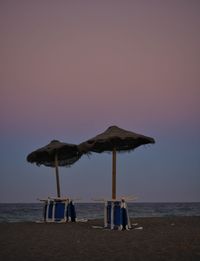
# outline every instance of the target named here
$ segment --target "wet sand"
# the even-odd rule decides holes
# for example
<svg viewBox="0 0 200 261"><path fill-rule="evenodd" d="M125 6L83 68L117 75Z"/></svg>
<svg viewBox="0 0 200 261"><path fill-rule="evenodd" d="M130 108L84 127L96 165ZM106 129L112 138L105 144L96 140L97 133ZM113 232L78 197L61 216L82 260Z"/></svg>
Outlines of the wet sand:
<svg viewBox="0 0 200 261"><path fill-rule="evenodd" d="M169 261L178 260L193 261L200 260L200 217L173 217L171 218L139 218L130 220L132 224L138 224L128 231L113 231L98 227L103 227L103 220L92 220L85 223L48 224L26 223L0 223L0 259L5 261L14 260L26 261L47 260L55 261L64 260L76 261L110 260L134 261L140 260L149 261L164 260Z"/></svg>

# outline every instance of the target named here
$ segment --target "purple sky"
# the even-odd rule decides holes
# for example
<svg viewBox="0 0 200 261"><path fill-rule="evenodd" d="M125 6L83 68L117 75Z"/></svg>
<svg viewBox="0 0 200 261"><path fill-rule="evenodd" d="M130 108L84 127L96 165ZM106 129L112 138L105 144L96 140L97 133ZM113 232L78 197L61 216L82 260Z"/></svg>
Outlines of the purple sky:
<svg viewBox="0 0 200 261"><path fill-rule="evenodd" d="M156 145L141 147L131 153L119 154L117 158L117 196L132 195L138 196L138 201L200 201L200 135L200 54L199 50L200 42L200 1L190 0L178 0L98 1L86 0L82 1L8 0L0 0L0 7L0 121L0 143L1 147L0 168L0 202L34 202L39 198L56 195L56 187L54 170L46 167L37 167L26 162L26 156L32 151L47 144L53 139L71 143L79 143L102 132L110 125L117 125L122 128L156 138ZM94 198L109 198L111 194L111 155L104 153L82 158L70 168L60 168L61 189L62 195L87 200Z"/></svg>

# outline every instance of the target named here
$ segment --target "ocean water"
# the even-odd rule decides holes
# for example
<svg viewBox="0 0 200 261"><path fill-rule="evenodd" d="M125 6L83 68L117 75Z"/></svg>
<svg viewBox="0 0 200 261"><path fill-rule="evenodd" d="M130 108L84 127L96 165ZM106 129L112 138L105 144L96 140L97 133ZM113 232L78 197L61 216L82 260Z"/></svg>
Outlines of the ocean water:
<svg viewBox="0 0 200 261"><path fill-rule="evenodd" d="M136 217L158 217L181 216L200 216L200 202L198 203L128 203L129 216L133 218ZM42 219L43 209L43 204L39 203L29 203L21 204L23 203L11 204L4 204L0 203L0 222L33 222ZM78 219L92 219L103 218L104 212L104 203L75 203L76 213Z"/></svg>

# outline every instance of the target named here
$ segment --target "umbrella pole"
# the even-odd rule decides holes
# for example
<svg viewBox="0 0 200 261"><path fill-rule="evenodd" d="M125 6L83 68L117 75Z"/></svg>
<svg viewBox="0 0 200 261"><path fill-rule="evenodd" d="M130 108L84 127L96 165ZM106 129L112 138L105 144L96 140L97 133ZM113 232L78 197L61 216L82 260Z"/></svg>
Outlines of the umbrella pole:
<svg viewBox="0 0 200 261"><path fill-rule="evenodd" d="M56 176L57 190L57 197L60 197L60 187L59 178L58 163L57 154L55 154L55 168Z"/></svg>
<svg viewBox="0 0 200 261"><path fill-rule="evenodd" d="M115 200L116 198L116 148L114 148L112 154L112 199Z"/></svg>

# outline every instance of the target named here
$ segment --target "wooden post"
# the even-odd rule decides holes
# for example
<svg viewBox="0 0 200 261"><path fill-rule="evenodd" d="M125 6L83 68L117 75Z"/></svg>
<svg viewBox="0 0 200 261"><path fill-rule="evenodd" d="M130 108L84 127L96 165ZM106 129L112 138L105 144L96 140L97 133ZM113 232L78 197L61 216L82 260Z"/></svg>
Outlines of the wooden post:
<svg viewBox="0 0 200 261"><path fill-rule="evenodd" d="M56 177L57 191L57 197L60 197L60 187L59 178L58 163L57 154L55 154L55 167Z"/></svg>
<svg viewBox="0 0 200 261"><path fill-rule="evenodd" d="M114 148L112 154L112 199L115 200L116 198L116 148Z"/></svg>

